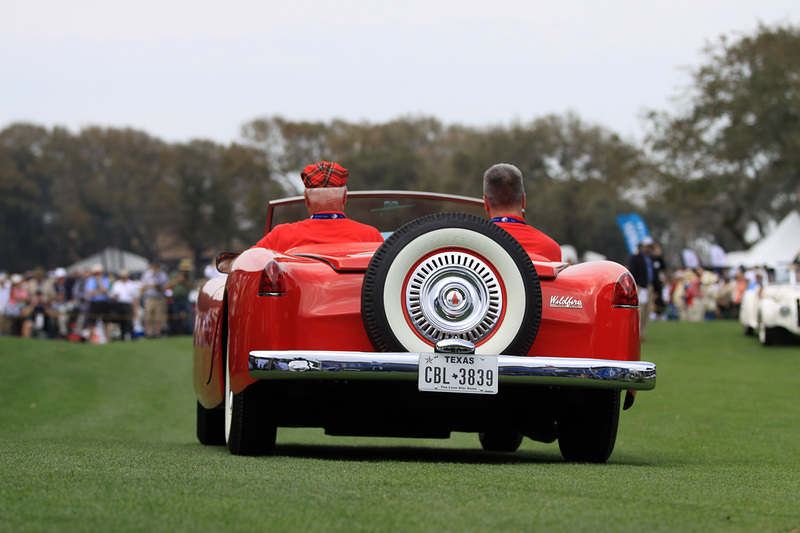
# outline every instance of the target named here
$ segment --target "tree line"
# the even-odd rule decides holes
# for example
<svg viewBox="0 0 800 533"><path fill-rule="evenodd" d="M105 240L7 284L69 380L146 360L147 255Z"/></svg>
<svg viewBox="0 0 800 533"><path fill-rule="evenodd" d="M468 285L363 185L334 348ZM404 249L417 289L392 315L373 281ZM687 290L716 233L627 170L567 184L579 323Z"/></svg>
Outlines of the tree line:
<svg viewBox="0 0 800 533"><path fill-rule="evenodd" d="M800 194L800 32L797 28L760 26L756 34L731 40L723 36L705 50L706 63L692 73L692 85L675 112L649 112L650 135L640 143L629 141L602 126L588 124L572 113L482 128L445 124L430 116L406 116L384 123L333 121L303 122L276 116L256 119L242 126L242 141L225 146L204 139L170 144L136 129L88 127L77 132L25 123L11 124L0 131L0 239L3 251L0 270L63 266L110 246L124 248L157 260L176 247L187 250L197 265L219 250L243 249L262 236L267 202L299 191L299 169L318 160L334 160L349 169L351 190L423 190L481 197L482 172L496 162L518 165L526 178L527 220L562 243L574 245L580 254L590 249L622 262L627 253L615 216L633 211L641 214L675 266L681 249L702 238L731 250L746 248L745 231L750 224L763 228L797 207Z"/></svg>

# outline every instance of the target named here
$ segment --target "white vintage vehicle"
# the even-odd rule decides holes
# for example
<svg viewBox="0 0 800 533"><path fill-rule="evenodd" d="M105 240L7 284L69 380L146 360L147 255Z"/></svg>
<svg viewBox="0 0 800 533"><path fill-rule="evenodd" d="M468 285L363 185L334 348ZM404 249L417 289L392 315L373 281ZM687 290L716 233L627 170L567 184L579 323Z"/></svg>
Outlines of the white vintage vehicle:
<svg viewBox="0 0 800 533"><path fill-rule="evenodd" d="M800 284L796 265L785 265L777 268L763 279L763 287L745 291L742 299L740 311L740 321L745 329L745 333L757 332L760 342L764 345L772 345L784 331L800 337Z"/></svg>

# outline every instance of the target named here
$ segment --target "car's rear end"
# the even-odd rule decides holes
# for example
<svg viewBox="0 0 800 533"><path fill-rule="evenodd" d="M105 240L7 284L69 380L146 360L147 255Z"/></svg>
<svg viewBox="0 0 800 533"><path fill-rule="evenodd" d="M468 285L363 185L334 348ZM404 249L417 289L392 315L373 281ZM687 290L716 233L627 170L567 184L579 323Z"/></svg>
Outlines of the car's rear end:
<svg viewBox="0 0 800 533"><path fill-rule="evenodd" d="M540 291L539 301L529 302L539 323L533 342L523 353L482 351L483 342L466 340L467 333L451 335L461 342L444 348L450 338L436 342L415 331L413 313L417 306L409 304L403 318L411 332L401 332L400 338L417 336L421 350L392 346L398 338L383 343L392 332L368 331L388 324L363 315L365 309L363 282L374 259L368 250L333 246L322 250L293 250L290 258L275 257L262 275L273 289L261 291L264 307L254 308L273 336L261 338L259 349L251 350L247 361L248 378L259 380L260 400L268 407L272 425L322 427L331 435L375 435L409 437L448 437L453 430L480 433L485 448L495 450L516 448L520 434L547 443L559 438L567 458L605 462L613 444L622 391L649 390L655 385L655 365L639 362L638 313L635 284L623 266L608 262L571 266L558 263L535 263ZM438 299L471 292L469 288L457 292L462 275L444 267L441 280L431 281L432 287L442 285ZM246 334L237 352L260 341ZM504 299L519 297L506 289ZM234 381L232 388L235 393L242 383ZM445 312L432 303L432 312Z"/></svg>
<svg viewBox="0 0 800 533"><path fill-rule="evenodd" d="M382 246L345 243L295 249L281 255L265 249L251 249L237 257L226 280L224 301L207 298L225 316L195 349L195 363L211 361L211 367L198 373L209 376L198 396L198 429L221 395L224 399L225 433L229 448L236 454L267 454L275 444L275 427L322 427L331 435L376 435L447 438L453 430L478 433L484 449L498 451L516 450L522 435L547 443L558 439L562 454L569 460L605 462L613 449L623 391L626 408L632 404L634 392L655 387L655 365L639 361L638 306L635 284L624 266L606 261L569 266L562 263L534 262L504 230L475 216L452 213L423 217L393 233ZM384 199L376 213L397 214L404 206ZM209 358L203 345L213 343L220 355Z"/></svg>

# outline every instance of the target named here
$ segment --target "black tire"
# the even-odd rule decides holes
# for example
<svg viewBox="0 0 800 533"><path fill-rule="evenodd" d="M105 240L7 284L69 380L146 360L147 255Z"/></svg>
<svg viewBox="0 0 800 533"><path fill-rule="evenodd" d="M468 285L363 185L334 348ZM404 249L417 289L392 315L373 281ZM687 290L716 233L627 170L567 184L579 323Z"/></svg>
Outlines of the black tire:
<svg viewBox="0 0 800 533"><path fill-rule="evenodd" d="M197 402L197 419L196 423L197 437L200 443L204 445L215 446L226 444L224 409L219 408L207 409Z"/></svg>
<svg viewBox="0 0 800 533"><path fill-rule="evenodd" d="M528 255L516 239L498 226L478 217L462 213L440 213L419 218L398 229L376 252L366 271L362 289L362 318L368 335L375 349L384 352L393 351L428 352L439 338L458 337L475 343L477 353L526 355L533 343L541 321L542 295L537 273ZM451 302L463 304L455 312L448 301L452 286L463 299L454 298ZM440 312L447 305L450 314Z"/></svg>
<svg viewBox="0 0 800 533"><path fill-rule="evenodd" d="M232 420L227 445L230 452L235 455L254 456L266 455L272 452L276 444L277 427L270 422L267 402L260 401L261 395L252 387L233 396Z"/></svg>
<svg viewBox="0 0 800 533"><path fill-rule="evenodd" d="M492 431L488 432L479 433L479 439L482 446L485 451L496 452L513 452L517 451L522 441L523 437L521 433L510 431Z"/></svg>
<svg viewBox="0 0 800 533"><path fill-rule="evenodd" d="M266 455L272 452L276 443L277 427L272 421L269 410L271 407L259 383L253 384L236 395L232 393L230 383L230 373L227 359L224 364L225 372L225 420L224 424L228 449L233 455L255 456Z"/></svg>
<svg viewBox="0 0 800 533"><path fill-rule="evenodd" d="M572 462L605 463L612 453L616 439L620 410L620 392L616 390L586 390L576 392L562 408L557 420L557 431L559 448L565 460Z"/></svg>
<svg viewBox="0 0 800 533"><path fill-rule="evenodd" d="M777 332L776 328L770 328L765 326L765 325L762 321L759 325L758 335L759 341L763 346L770 346L776 343L777 337Z"/></svg>

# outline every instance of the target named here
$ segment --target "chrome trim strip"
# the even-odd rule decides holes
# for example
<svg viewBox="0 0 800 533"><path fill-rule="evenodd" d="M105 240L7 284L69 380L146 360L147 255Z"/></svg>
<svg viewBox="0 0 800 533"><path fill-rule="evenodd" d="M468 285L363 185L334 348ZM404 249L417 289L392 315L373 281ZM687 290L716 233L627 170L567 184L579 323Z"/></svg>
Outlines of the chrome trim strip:
<svg viewBox="0 0 800 533"><path fill-rule="evenodd" d="M417 380L420 353L392 353L324 351L301 351L251 351L249 358L249 376L259 379L333 379ZM543 385L617 389L622 390L652 390L656 384L656 365L648 362L577 358L514 356L499 355L498 366L500 383L525 383Z"/></svg>

